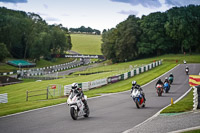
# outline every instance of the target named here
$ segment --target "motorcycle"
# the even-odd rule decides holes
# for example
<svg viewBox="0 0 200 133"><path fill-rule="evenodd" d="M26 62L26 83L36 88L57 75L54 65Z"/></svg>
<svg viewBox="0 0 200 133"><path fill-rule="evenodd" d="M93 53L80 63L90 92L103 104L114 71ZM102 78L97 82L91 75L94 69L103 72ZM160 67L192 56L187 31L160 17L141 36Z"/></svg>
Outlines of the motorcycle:
<svg viewBox="0 0 200 133"><path fill-rule="evenodd" d="M131 96L136 105L137 108L145 107L145 101L143 95L140 93L142 92L137 89L133 89L132 94L131 92Z"/></svg>
<svg viewBox="0 0 200 133"><path fill-rule="evenodd" d="M169 77L168 79L170 84L174 83L173 82L173 77Z"/></svg>
<svg viewBox="0 0 200 133"><path fill-rule="evenodd" d="M165 94L166 92L167 94L170 89L170 87L169 83L165 82L164 85Z"/></svg>
<svg viewBox="0 0 200 133"><path fill-rule="evenodd" d="M158 95L158 96L162 96L163 90L163 86L159 84L157 84L156 88Z"/></svg>
<svg viewBox="0 0 200 133"><path fill-rule="evenodd" d="M85 106L81 99L78 95L77 92L76 94L72 88L72 91L68 98L67 103L70 107L70 113L73 120L77 120L77 118L82 116L87 117L89 117L89 112L90 114L89 107L87 108L85 108ZM85 94L84 96L85 100L87 100L87 96Z"/></svg>
<svg viewBox="0 0 200 133"><path fill-rule="evenodd" d="M186 74L187 76L189 72L189 71L190 70L186 68L185 70Z"/></svg>

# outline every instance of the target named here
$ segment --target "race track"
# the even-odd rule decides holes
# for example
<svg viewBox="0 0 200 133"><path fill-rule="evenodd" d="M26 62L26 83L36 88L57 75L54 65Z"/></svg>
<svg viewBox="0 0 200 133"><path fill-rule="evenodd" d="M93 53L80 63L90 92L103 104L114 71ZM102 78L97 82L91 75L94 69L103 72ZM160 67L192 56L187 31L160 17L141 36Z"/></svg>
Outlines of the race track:
<svg viewBox="0 0 200 133"><path fill-rule="evenodd" d="M164 93L162 97L158 97L155 88L155 83L157 80L143 87L147 101L146 102L146 107L141 109L137 109L135 105L130 96L130 92L123 92L115 94L111 94L96 98L92 98L88 100L88 104L90 108L91 113L89 118L80 118L74 122L71 117L69 111L69 107L65 104L37 110L24 113L16 115L5 117L0 117L0 132L3 133L120 133L129 129L139 124L147 119L152 116L164 107L171 103L171 98L175 100L181 96L190 88L188 84L188 75L185 74L185 64L182 64L177 67L160 78L163 80L171 71L175 77L169 93L167 94ZM198 75L200 71L200 64L187 64L190 69L190 74ZM131 89L131 82L130 87Z"/></svg>

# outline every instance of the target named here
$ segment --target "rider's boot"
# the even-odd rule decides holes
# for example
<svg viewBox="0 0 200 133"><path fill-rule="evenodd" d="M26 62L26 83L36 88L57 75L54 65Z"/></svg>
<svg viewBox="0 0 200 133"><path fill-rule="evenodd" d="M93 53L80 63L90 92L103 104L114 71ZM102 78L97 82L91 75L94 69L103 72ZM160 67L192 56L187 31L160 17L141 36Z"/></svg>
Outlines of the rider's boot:
<svg viewBox="0 0 200 133"><path fill-rule="evenodd" d="M86 100L83 100L83 102L85 106L84 110L88 109L88 105Z"/></svg>

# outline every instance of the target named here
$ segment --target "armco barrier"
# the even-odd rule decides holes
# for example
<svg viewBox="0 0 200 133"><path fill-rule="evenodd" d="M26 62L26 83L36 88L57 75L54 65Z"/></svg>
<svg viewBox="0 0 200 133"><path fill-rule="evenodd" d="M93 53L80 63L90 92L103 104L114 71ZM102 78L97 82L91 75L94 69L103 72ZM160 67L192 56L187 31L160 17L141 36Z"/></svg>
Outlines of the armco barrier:
<svg viewBox="0 0 200 133"><path fill-rule="evenodd" d="M124 80L139 74L143 72L145 72L152 69L153 68L162 64L162 62L160 61L156 61L158 62L154 62L150 64L137 68L123 74L114 76L96 80L87 82L79 83L79 87L82 87L82 90L85 91L95 88L100 87L109 83L113 83L117 82L121 80ZM64 95L68 95L71 89L71 85L65 85L64 88Z"/></svg>

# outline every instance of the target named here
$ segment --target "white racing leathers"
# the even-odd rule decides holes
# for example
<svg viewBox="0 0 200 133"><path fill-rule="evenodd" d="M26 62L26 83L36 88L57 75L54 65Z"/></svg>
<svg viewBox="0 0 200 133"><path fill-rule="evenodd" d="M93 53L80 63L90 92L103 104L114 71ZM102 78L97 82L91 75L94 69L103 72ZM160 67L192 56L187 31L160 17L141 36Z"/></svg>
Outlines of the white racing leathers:
<svg viewBox="0 0 200 133"><path fill-rule="evenodd" d="M73 89L69 96L67 102L67 103L70 107L70 113L73 120L77 120L77 118L82 116L87 117L89 117L89 112L90 114L89 107L85 108L85 106L80 97L79 95L78 97L78 93L75 93ZM84 99L87 100L87 96L85 95L84 94Z"/></svg>

